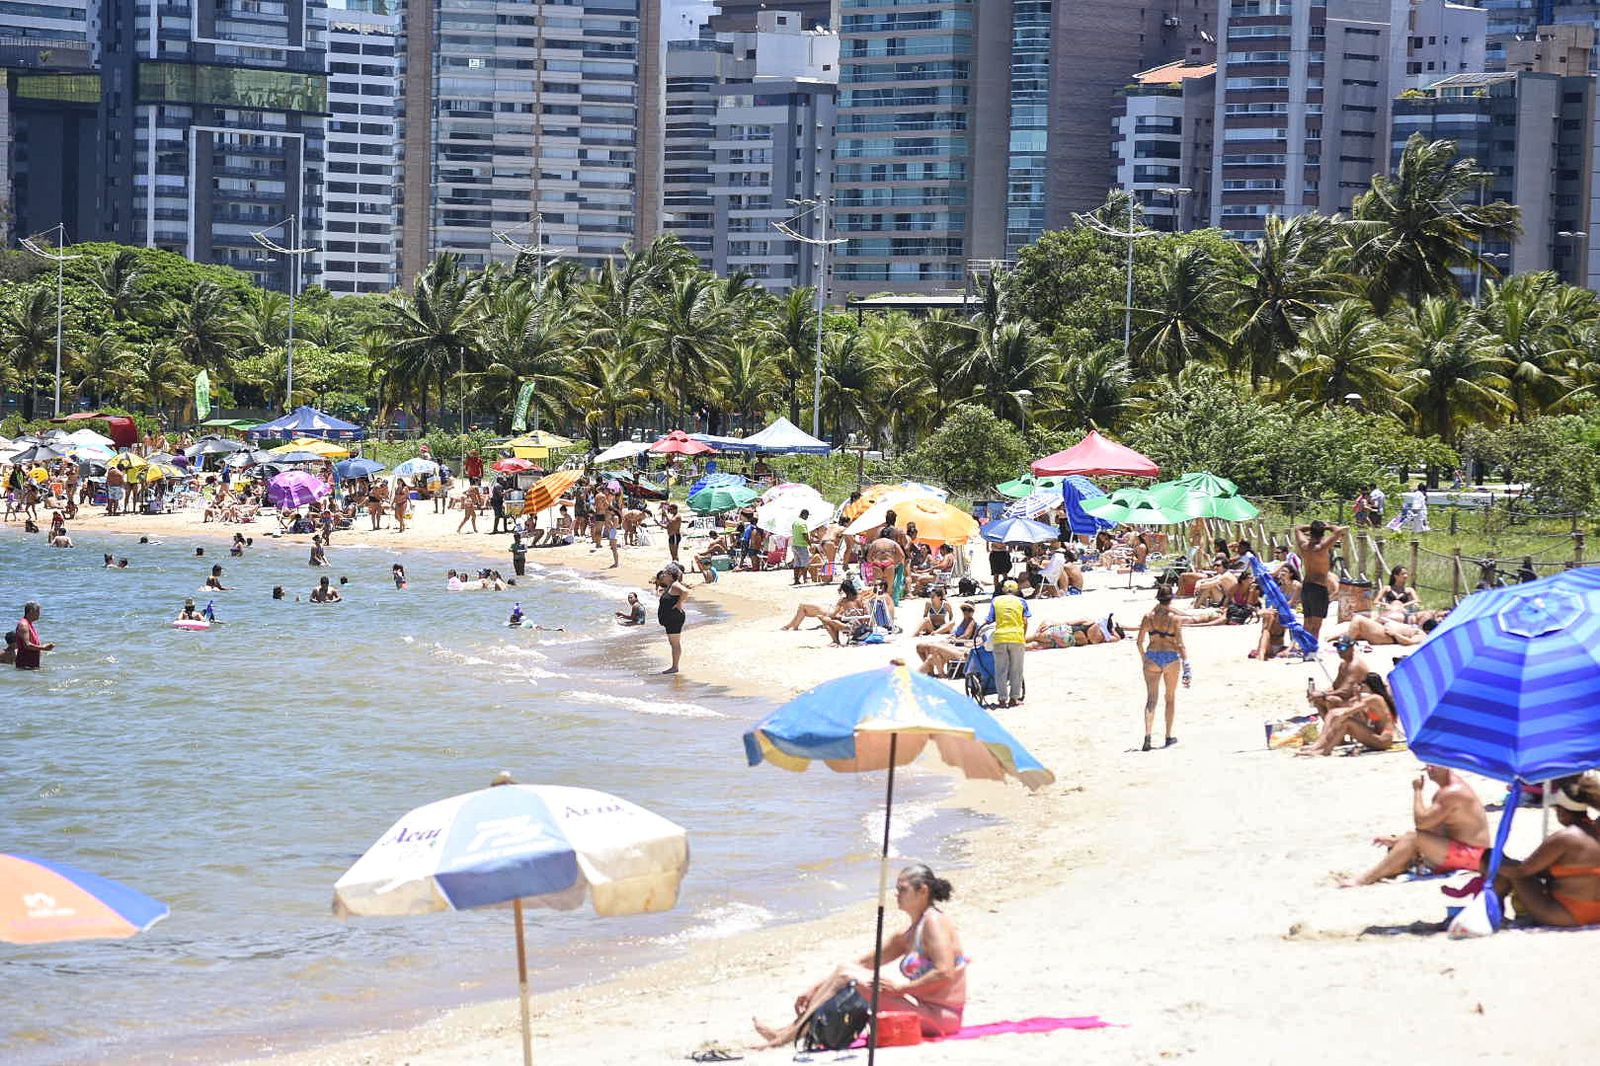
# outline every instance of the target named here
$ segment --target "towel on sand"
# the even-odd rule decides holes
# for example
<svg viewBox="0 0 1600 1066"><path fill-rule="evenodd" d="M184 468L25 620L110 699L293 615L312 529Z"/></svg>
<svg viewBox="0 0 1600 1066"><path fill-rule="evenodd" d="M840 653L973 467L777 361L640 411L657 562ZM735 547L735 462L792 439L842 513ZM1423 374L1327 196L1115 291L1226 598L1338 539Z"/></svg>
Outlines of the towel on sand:
<svg viewBox="0 0 1600 1066"><path fill-rule="evenodd" d="M972 1040L996 1035L1045 1033L1061 1030L1081 1030L1111 1027L1116 1023L1109 1023L1096 1016L1062 1018L1054 1017L1035 1017L1017 1021L1005 1021L980 1025L970 1025L947 1037L925 1037L924 1042L932 1043L941 1040ZM863 1038L857 1040L851 1047L864 1049L868 1042Z"/></svg>

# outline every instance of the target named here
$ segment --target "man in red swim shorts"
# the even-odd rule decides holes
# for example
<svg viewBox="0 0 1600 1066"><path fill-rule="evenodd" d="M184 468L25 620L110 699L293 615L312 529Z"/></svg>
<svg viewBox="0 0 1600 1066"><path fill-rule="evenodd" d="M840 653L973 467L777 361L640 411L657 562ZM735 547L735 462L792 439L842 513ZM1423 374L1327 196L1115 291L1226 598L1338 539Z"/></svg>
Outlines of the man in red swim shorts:
<svg viewBox="0 0 1600 1066"><path fill-rule="evenodd" d="M1368 885L1401 874L1420 861L1435 872L1477 871L1491 841L1486 811L1475 791L1459 774L1448 768L1430 765L1413 782L1413 813L1415 829L1399 837L1377 837L1373 843L1388 848L1386 856L1372 869L1360 877L1341 879L1341 888ZM1424 787L1429 778L1439 787L1430 803L1424 803Z"/></svg>

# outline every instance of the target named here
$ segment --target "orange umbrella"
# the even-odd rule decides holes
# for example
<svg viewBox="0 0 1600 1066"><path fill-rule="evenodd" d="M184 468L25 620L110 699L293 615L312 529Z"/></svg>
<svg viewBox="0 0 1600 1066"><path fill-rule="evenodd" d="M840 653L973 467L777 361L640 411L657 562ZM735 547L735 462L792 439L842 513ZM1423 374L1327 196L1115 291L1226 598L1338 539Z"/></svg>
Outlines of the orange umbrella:
<svg viewBox="0 0 1600 1066"><path fill-rule="evenodd" d="M927 497L927 494L900 484L874 484L862 490L860 498L853 503L848 504L841 510L841 517L847 520L852 520L891 496L907 499Z"/></svg>
<svg viewBox="0 0 1600 1066"><path fill-rule="evenodd" d="M550 474L536 482L525 494L522 510L523 515L536 514L554 506L559 498L577 482L581 476L581 472L574 470L561 470Z"/></svg>
<svg viewBox="0 0 1600 1066"><path fill-rule="evenodd" d="M902 530L912 523L917 526L916 541L933 544L961 544L979 533L979 524L971 515L960 509L931 497L910 498L891 498L883 500L858 516L845 531L850 534L868 533L884 523L888 510L896 511L896 523Z"/></svg>

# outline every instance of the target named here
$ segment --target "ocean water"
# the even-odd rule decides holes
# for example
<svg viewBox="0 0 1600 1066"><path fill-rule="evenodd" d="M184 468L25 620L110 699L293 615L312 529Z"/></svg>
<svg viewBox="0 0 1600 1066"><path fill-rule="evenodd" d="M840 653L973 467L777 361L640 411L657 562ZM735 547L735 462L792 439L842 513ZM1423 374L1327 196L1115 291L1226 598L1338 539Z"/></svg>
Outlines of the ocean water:
<svg viewBox="0 0 1600 1066"><path fill-rule="evenodd" d="M198 1061L402 1024L442 1007L515 993L510 913L496 910L400 919L338 921L330 913L333 881L404 812L426 801L485 786L503 768L523 782L597 787L641 804L689 828L693 861L677 909L662 915L600 920L591 913L528 912L534 989L566 987L664 957L692 943L813 916L872 894L883 804L881 775L796 774L745 764L740 735L772 705L655 674L642 649L663 640L657 627L620 631L610 619L626 589L537 564L515 591L446 592L443 573L475 558L334 542L329 571L306 567L304 546L258 541L245 559L230 559L221 543L181 537L141 546L133 519L128 534L84 536L75 550L54 550L9 526L0 532L0 625L12 626L25 599L44 604L40 635L59 644L36 674L0 667L0 849L62 860L128 883L171 904L172 917L130 941L0 947L0 1062ZM914 768L896 783L896 850L935 862L953 859L971 816L937 809L948 780ZM186 596L194 595L216 561L233 591L214 594L222 626L201 633L168 626ZM299 604L320 574L349 577L342 605ZM693 629L713 608L693 602L684 663L691 678L697 657ZM564 631L505 628L514 600L532 621ZM388 576L393 561L405 563L411 588L397 592ZM129 557L129 570L102 570L102 550Z"/></svg>

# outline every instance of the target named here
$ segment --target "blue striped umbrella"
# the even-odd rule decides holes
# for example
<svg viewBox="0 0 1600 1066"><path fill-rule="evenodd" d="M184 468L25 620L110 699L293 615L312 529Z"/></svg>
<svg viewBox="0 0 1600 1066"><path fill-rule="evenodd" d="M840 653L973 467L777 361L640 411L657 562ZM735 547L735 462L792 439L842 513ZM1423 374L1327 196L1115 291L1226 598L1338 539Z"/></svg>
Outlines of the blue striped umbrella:
<svg viewBox="0 0 1600 1066"><path fill-rule="evenodd" d="M1600 766L1600 569L1577 569L1518 586L1472 594L1390 674L1389 682L1410 749L1427 762L1469 771L1512 783L1487 871L1485 892L1491 926L1498 926L1502 911L1492 887L1524 782L1546 781Z"/></svg>
<svg viewBox="0 0 1600 1066"><path fill-rule="evenodd" d="M1246 553L1246 559L1266 605L1275 610L1282 625L1307 656L1317 652L1319 644L1316 636L1312 635L1296 617L1285 593L1254 553Z"/></svg>
<svg viewBox="0 0 1600 1066"><path fill-rule="evenodd" d="M995 543L1016 544L1033 544L1044 543L1058 539L1061 534L1056 527L1022 517L1003 517L980 527L980 534L984 540Z"/></svg>
<svg viewBox="0 0 1600 1066"><path fill-rule="evenodd" d="M931 677L910 670L899 660L889 666L832 680L803 693L762 720L743 737L750 766L766 761L787 770L804 771L815 759L840 772L887 770L886 806L881 857L872 1007L876 1017L885 913L884 901L896 766L910 763L931 746L946 764L960 770L966 777L1000 780L1013 776L1031 790L1053 782L1055 777L994 719L965 693ZM869 1066L875 1061L877 1034L875 1025L869 1038Z"/></svg>

